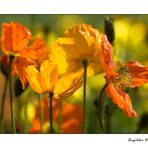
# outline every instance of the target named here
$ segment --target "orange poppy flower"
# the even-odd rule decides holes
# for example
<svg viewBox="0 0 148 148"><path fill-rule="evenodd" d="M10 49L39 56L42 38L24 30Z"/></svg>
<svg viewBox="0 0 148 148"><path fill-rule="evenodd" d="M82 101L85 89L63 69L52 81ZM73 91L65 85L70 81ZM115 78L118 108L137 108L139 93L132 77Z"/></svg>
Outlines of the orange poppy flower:
<svg viewBox="0 0 148 148"><path fill-rule="evenodd" d="M1 44L3 53L8 56L13 55L14 57L13 63L13 67L12 67L18 75L22 83L24 89L27 82L27 78L26 80L25 74L23 69L28 65L30 65L35 64L34 60L38 59L43 52L45 48L45 44L43 40L38 38L39 39L34 40L32 44L30 45L28 45L29 43L32 39L33 38L29 30L24 26L20 24L15 22L10 22L12 23L3 23L2 26L2 31Z"/></svg>
<svg viewBox="0 0 148 148"><path fill-rule="evenodd" d="M62 133L82 133L83 129L82 127L83 119L83 108L79 105L68 103L63 103L62 111L61 115L62 119L61 121L60 128ZM43 132L48 132L49 124L49 114L48 116L49 110L49 103L48 98L44 98L42 99L43 117ZM39 118L40 118L39 108L39 104L37 102L36 107L36 114L34 119L33 119L31 128L29 129L29 133L40 133L40 122ZM57 131L56 127L57 127L58 122L59 118L59 112L60 108L59 101L53 100L53 122L55 131ZM47 127L45 126L48 125Z"/></svg>
<svg viewBox="0 0 148 148"><path fill-rule="evenodd" d="M107 84L106 92L112 99L112 100L117 106L123 110L128 117L135 117L138 115L137 114L133 109L131 100L128 94L124 93L122 89L124 87L130 87L132 88L140 86L148 82L148 67L143 66L142 64L136 61L126 62L128 63L123 64L119 62L115 62L113 61L112 52L112 48L110 44L107 40L106 36L103 36L102 39L102 43L100 53L100 59L103 67L106 74L105 78L108 85Z"/></svg>
<svg viewBox="0 0 148 148"><path fill-rule="evenodd" d="M75 74L77 73L69 74L71 73L66 74L61 77L60 76L58 73L58 66L49 60L45 60L45 61L41 63L40 70L39 72L33 65L29 66L25 69L26 76L32 89L38 93L40 94L45 93L53 93L53 98L57 98L56 99L60 98L60 99L69 97L71 95L82 85L81 76L81 74Z"/></svg>
<svg viewBox="0 0 148 148"><path fill-rule="evenodd" d="M51 55L52 60L58 64L59 70L60 73L73 72L80 72L84 70L83 65L83 61L86 60L87 62L87 72L88 76L96 75L97 74L102 72L102 68L100 63L99 52L101 45L101 38L103 34L96 29L94 29L91 25L83 24L77 24L72 27L65 32L64 37L59 38L57 39L55 44L52 46L51 51Z"/></svg>

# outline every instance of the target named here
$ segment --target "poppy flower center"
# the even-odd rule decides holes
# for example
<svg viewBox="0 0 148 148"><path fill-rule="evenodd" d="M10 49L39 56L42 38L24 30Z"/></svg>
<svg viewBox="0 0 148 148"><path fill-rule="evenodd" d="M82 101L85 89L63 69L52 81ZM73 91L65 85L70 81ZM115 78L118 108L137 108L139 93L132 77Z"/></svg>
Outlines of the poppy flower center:
<svg viewBox="0 0 148 148"><path fill-rule="evenodd" d="M81 60L82 65L87 65L85 66L89 65L90 61L91 62L89 57L87 56L85 56L82 60L82 62Z"/></svg>
<svg viewBox="0 0 148 148"><path fill-rule="evenodd" d="M19 55L20 54L17 54L13 52L10 51L5 54L9 57L13 57L14 60L16 60Z"/></svg>
<svg viewBox="0 0 148 148"><path fill-rule="evenodd" d="M126 87L128 87L132 80L132 77L130 72L128 68L129 67L127 67L123 64L118 61L116 62L115 63L115 72L119 73L118 74L115 78L115 82L117 82L117 83Z"/></svg>

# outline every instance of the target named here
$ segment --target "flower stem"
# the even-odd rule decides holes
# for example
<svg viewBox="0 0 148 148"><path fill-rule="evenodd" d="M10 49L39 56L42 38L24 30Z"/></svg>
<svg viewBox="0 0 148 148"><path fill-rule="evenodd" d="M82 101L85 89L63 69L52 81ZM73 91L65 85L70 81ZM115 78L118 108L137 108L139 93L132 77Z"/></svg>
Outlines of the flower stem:
<svg viewBox="0 0 148 148"><path fill-rule="evenodd" d="M41 126L40 131L42 134L43 132L43 115L42 104L41 95L38 95L39 99L39 105L40 119L40 128Z"/></svg>
<svg viewBox="0 0 148 148"><path fill-rule="evenodd" d="M102 111L104 103L103 97L103 93L108 84L105 84L102 89L99 96L98 102L98 106L99 118L100 125L101 131L102 134L104 131L102 119Z"/></svg>
<svg viewBox="0 0 148 148"><path fill-rule="evenodd" d="M50 129L49 133L54 133L53 124L53 119L52 106L53 93L49 93L50 105Z"/></svg>
<svg viewBox="0 0 148 148"><path fill-rule="evenodd" d="M86 124L86 89L87 75L87 60L83 60L82 65L83 63L84 71L84 79L83 92L83 103L84 117L84 128L83 126L84 130L85 135L87 133Z"/></svg>
<svg viewBox="0 0 148 148"><path fill-rule="evenodd" d="M13 58L13 56L10 56L10 61L8 73L9 87L10 99L10 103L11 117L11 122L14 135L16 132L15 124L15 120L13 108L13 101L12 88L11 75L11 69Z"/></svg>
<svg viewBox="0 0 148 148"><path fill-rule="evenodd" d="M0 119L0 131L4 130L3 125L4 125L3 121L4 123L4 118L3 120L4 116L4 109L5 101L7 86L8 82L8 78L6 76L5 78L5 83L3 92L1 106Z"/></svg>
<svg viewBox="0 0 148 148"><path fill-rule="evenodd" d="M61 127L62 119L62 99L60 99L59 102L60 102L59 105L59 110L58 123L58 133L62 132L61 131Z"/></svg>

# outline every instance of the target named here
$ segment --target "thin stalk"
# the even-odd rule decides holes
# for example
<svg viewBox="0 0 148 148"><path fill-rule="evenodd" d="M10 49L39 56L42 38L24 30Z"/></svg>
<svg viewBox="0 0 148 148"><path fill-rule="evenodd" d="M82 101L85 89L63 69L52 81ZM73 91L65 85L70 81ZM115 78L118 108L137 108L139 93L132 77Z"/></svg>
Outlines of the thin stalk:
<svg viewBox="0 0 148 148"><path fill-rule="evenodd" d="M87 60L84 60L82 64L83 64L84 70L84 79L83 92L83 104L84 118L84 126L83 124L84 128L83 126L84 130L85 135L87 133L86 124L86 110L87 112L86 105L86 91L87 77Z"/></svg>
<svg viewBox="0 0 148 148"><path fill-rule="evenodd" d="M41 95L37 95L39 96L39 106L40 120L40 128L41 126L40 131L42 134L43 132L43 116L42 103Z"/></svg>
<svg viewBox="0 0 148 148"><path fill-rule="evenodd" d="M104 129L102 119L102 113L104 102L103 97L103 93L105 89L107 86L107 84L105 84L102 89L99 96L98 103L99 119L101 131L102 134L104 131Z"/></svg>
<svg viewBox="0 0 148 148"><path fill-rule="evenodd" d="M61 127L62 119L62 99L60 99L59 102L60 102L59 105L59 110L58 123L58 133L62 132L61 131Z"/></svg>
<svg viewBox="0 0 148 148"><path fill-rule="evenodd" d="M3 92L1 106L0 119L0 131L2 131L2 128L4 131L4 126L3 128L4 123L3 124L4 120L3 117L4 119L4 108L6 95L8 80L8 79L9 78L5 77L5 83Z"/></svg>
<svg viewBox="0 0 148 148"><path fill-rule="evenodd" d="M12 128L14 135L16 133L15 122L15 120L13 108L13 101L12 88L11 75L11 69L13 57L11 55L10 57L10 61L8 73L9 86L10 100L10 104L11 116L11 120Z"/></svg>
<svg viewBox="0 0 148 148"><path fill-rule="evenodd" d="M50 105L50 129L49 133L54 133L53 124L53 119L52 106L53 100L52 102L53 97L53 93L49 93Z"/></svg>

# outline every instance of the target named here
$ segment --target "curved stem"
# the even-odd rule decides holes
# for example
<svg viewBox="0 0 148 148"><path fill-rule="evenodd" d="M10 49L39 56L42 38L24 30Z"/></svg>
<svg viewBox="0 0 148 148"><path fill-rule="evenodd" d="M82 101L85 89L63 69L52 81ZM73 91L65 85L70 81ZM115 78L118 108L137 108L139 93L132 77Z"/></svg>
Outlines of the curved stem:
<svg viewBox="0 0 148 148"><path fill-rule="evenodd" d="M102 134L104 131L102 119L102 111L104 103L103 97L103 93L108 84L105 84L102 89L99 96L98 103L99 119L101 131Z"/></svg>
<svg viewBox="0 0 148 148"><path fill-rule="evenodd" d="M40 120L40 128L41 126L40 130L42 130L39 132L43 133L43 115L42 104L41 95L37 95L39 96L39 106Z"/></svg>
<svg viewBox="0 0 148 148"><path fill-rule="evenodd" d="M50 105L50 129L49 133L54 133L53 124L53 119L52 106L53 93L49 93Z"/></svg>
<svg viewBox="0 0 148 148"><path fill-rule="evenodd" d="M16 133L15 122L15 120L13 108L13 101L12 88L11 75L11 69L13 57L11 55L10 57L10 61L8 73L9 87L10 99L10 103L11 117L11 121L13 132L14 133Z"/></svg>
<svg viewBox="0 0 148 148"><path fill-rule="evenodd" d="M83 92L83 103L84 117L84 128L83 126L84 130L84 133L87 133L86 124L86 90L87 76L87 60L85 60L82 62L84 69L84 79Z"/></svg>
<svg viewBox="0 0 148 148"><path fill-rule="evenodd" d="M1 106L0 119L0 130L1 132L3 128L4 131L3 125L4 123L3 122L4 118L3 120L4 114L4 110L5 100L7 87L8 82L8 78L6 76L5 79L5 83L3 92Z"/></svg>

